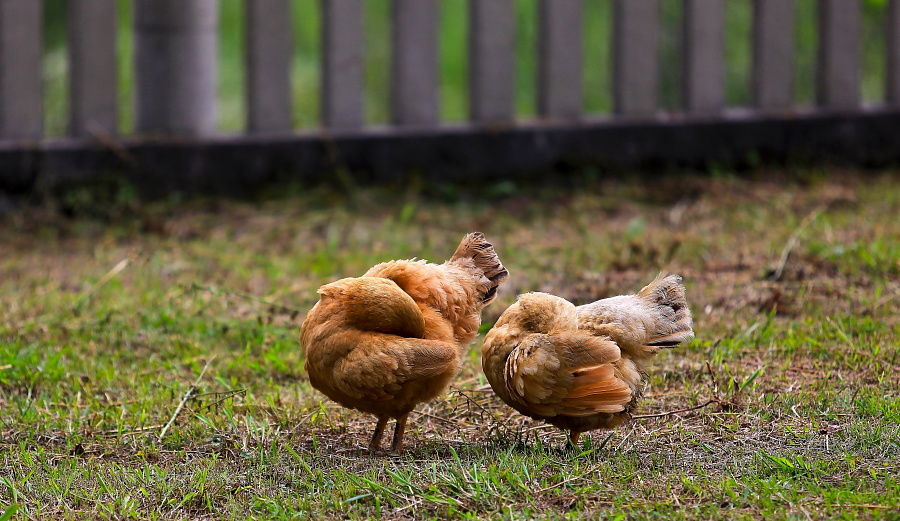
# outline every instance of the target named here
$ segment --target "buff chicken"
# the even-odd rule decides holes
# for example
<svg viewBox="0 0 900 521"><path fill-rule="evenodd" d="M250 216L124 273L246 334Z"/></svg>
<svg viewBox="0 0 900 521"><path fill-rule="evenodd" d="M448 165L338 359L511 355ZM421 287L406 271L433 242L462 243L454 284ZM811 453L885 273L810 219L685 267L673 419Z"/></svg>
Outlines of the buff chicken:
<svg viewBox="0 0 900 521"><path fill-rule="evenodd" d="M642 392L645 363L662 349L676 347L693 336L691 315L685 299L685 289L678 275L660 276L635 295L615 296L577 307L563 298L538 292L524 294L505 311L485 338L482 350L483 370L493 390L504 402L524 415L541 420L568 431L571 444L577 443L580 434L589 430L614 428L628 420Z"/></svg>
<svg viewBox="0 0 900 521"><path fill-rule="evenodd" d="M380 448L382 435L390 418L396 419L392 450L401 449L408 415L420 403L429 401L445 392L452 378L459 373L465 353L477 334L481 321L481 310L495 299L498 287L509 276L492 247L481 232L467 234L450 259L439 265L420 260L400 260L377 264L359 278L345 278L318 288L320 299L308 314L301 328L301 341L306 357L305 367L313 387L343 406L375 415L378 421L370 444L372 451Z"/></svg>

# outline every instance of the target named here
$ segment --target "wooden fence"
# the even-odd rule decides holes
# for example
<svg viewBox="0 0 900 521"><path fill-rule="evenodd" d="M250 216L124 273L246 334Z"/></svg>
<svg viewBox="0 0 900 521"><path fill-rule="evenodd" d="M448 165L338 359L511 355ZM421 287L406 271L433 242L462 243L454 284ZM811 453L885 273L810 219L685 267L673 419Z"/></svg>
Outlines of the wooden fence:
<svg viewBox="0 0 900 521"><path fill-rule="evenodd" d="M751 107L725 107L725 0L683 0L681 47L681 110L675 114L660 109L660 0L612 0L612 115L586 115L583 108L583 3L596 0L537 0L537 118L519 119L515 111L515 0L468 0L469 123L444 125L439 116L438 40L438 0L391 0L390 125L374 127L365 123L363 0L321 0L321 127L302 131L292 129L291 85L292 33L290 0L244 0L246 129L236 136L217 132L217 0L133 0L135 133L126 137L119 134L115 0L69 0L67 16L69 104L68 139L46 138L43 129L42 1L36 0L0 0L0 190L22 192L120 171L152 196L172 190L239 193L265 182L286 179L319 180L344 167L362 179L384 180L414 169L449 180L522 175L565 165L596 165L604 168L831 160L870 164L896 163L900 157L900 0L890 0L884 12L885 50L884 99L866 108L861 102L861 0L818 0L816 106L799 109L794 102L795 8L794 0L753 0Z"/></svg>

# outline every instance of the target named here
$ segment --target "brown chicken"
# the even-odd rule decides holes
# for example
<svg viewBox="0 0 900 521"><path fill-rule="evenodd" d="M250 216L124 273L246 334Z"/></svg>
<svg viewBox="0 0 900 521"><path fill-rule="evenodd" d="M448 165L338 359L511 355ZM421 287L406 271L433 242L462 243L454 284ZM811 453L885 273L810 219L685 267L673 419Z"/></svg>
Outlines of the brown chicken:
<svg viewBox="0 0 900 521"><path fill-rule="evenodd" d="M569 431L571 443L575 444L582 432L603 428L613 428L627 421L641 394L645 363L661 349L675 347L693 336L691 315L685 299L685 290L678 275L660 276L637 294L612 297L577 307L561 297L538 292L521 295L502 315L485 339L482 350L483 369L495 393L506 403L521 413Z"/></svg>
<svg viewBox="0 0 900 521"><path fill-rule="evenodd" d="M398 260L375 265L360 278L345 278L319 288L320 300L307 315L301 330L301 343L305 351L305 364L312 386L343 406L373 414L379 419L369 447L374 450L379 448L386 424L391 417L396 419L392 450L401 449L408 414L418 405L444 393L451 379L459 373L464 355L477 334L481 321L481 310L495 299L498 287L509 275L493 249L481 232L466 235L450 260L440 265L418 260Z"/></svg>

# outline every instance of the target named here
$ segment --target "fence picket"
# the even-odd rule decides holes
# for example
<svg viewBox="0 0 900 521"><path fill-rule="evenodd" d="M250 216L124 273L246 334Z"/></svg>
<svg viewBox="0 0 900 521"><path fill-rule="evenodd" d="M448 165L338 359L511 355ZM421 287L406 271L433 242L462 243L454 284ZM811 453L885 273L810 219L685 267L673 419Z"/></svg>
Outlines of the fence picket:
<svg viewBox="0 0 900 521"><path fill-rule="evenodd" d="M323 25L322 30L322 106L321 110L323 126L333 129L358 129L364 125L364 14L362 0L327 0L322 2Z"/></svg>
<svg viewBox="0 0 900 521"><path fill-rule="evenodd" d="M817 80L817 102L822 107L832 109L851 109L859 106L860 96L861 63L860 58L861 17L859 0L819 0L819 30Z"/></svg>
<svg viewBox="0 0 900 521"><path fill-rule="evenodd" d="M247 129L249 133L288 132L292 127L290 71L292 54L291 13L290 0L245 0L246 32L245 53L246 69L245 73L246 93Z"/></svg>
<svg viewBox="0 0 900 521"><path fill-rule="evenodd" d="M43 136L42 65L42 2L34 0L1 0L0 5L0 138L13 139L39 139Z"/></svg>
<svg viewBox="0 0 900 521"><path fill-rule="evenodd" d="M723 0L685 0L684 6L683 95L684 109L690 113L713 113L721 110L725 107L724 92L724 14L725 5Z"/></svg>
<svg viewBox="0 0 900 521"><path fill-rule="evenodd" d="M900 0L890 0L888 6L886 24L886 53L887 57L886 72L886 101L889 105L896 106L900 106Z"/></svg>
<svg viewBox="0 0 900 521"><path fill-rule="evenodd" d="M582 81L583 53L582 0L539 0L538 9L538 98L537 109L541 116L558 119L574 119L581 116L583 108L583 90Z"/></svg>
<svg viewBox="0 0 900 521"><path fill-rule="evenodd" d="M469 114L472 121L487 123L510 121L514 119L515 81L515 7L513 0L471 0L469 17Z"/></svg>
<svg viewBox="0 0 900 521"><path fill-rule="evenodd" d="M422 126L438 124L439 118L438 81L438 4L436 0L392 0L392 51L390 101L391 121L397 125L417 125Z"/></svg>
<svg viewBox="0 0 900 521"><path fill-rule="evenodd" d="M217 121L217 36L218 0L134 0L136 121L137 132L191 135L210 135L215 132Z"/></svg>
<svg viewBox="0 0 900 521"><path fill-rule="evenodd" d="M116 34L116 0L79 0L67 3L68 28L69 76L69 135L73 137L88 137L100 133L116 134L118 126L118 108Z"/></svg>
<svg viewBox="0 0 900 521"><path fill-rule="evenodd" d="M795 0L754 0L753 27L753 106L765 110L777 110L790 108L793 104L794 40Z"/></svg>
<svg viewBox="0 0 900 521"><path fill-rule="evenodd" d="M646 116L654 114L658 107L659 71L659 53L658 42L660 6L658 0L616 0L614 5L613 40L613 91L615 110L618 115L633 116Z"/></svg>

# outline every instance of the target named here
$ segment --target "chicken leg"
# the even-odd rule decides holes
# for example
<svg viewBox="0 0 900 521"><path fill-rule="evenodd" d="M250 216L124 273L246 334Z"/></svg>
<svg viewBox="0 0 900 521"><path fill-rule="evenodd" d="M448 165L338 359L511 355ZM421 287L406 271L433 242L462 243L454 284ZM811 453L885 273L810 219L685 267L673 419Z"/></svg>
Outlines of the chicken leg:
<svg viewBox="0 0 900 521"><path fill-rule="evenodd" d="M572 446L577 447L577 445L581 432L577 430L571 430L570 432L569 441Z"/></svg>
<svg viewBox="0 0 900 521"><path fill-rule="evenodd" d="M394 436L392 444L392 451L398 451L402 449L404 433L408 417L408 413L401 417L397 418L395 427Z"/></svg>
<svg viewBox="0 0 900 521"><path fill-rule="evenodd" d="M398 418L397 417L391 449L393 451L398 451L402 448L404 435L408 417L408 413ZM389 417L387 416L379 416L377 424L370 443L369 448L372 451L380 450L381 446L381 442Z"/></svg>
<svg viewBox="0 0 900 521"><path fill-rule="evenodd" d="M381 440L389 418L388 416L379 416L377 424L370 443L369 448L372 451L379 450L381 446Z"/></svg>

